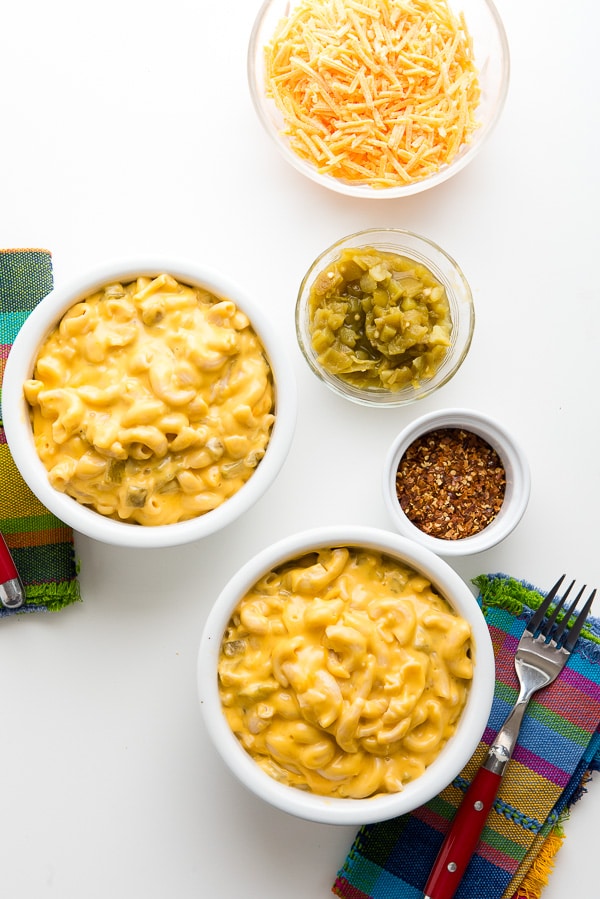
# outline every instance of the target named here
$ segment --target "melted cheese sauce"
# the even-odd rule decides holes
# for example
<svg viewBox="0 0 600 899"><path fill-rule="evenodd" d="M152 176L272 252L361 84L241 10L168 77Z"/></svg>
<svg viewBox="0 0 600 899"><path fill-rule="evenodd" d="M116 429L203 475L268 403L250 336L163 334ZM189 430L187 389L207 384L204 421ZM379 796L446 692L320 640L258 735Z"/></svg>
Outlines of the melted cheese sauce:
<svg viewBox="0 0 600 899"><path fill-rule="evenodd" d="M470 624L456 614L425 578L395 560L372 551L340 547L314 553L269 572L240 602L223 639L219 664L219 687L224 713L231 728L245 749L268 774L280 782L324 796L360 798L398 791L423 773L453 734L465 704L473 674Z"/></svg>
<svg viewBox="0 0 600 899"><path fill-rule="evenodd" d="M71 307L39 351L32 379L23 385L30 408L35 444L52 486L106 516L141 525L163 525L195 517L219 506L250 478L265 453L274 421L274 390L270 367L259 339L245 314L232 302L184 284L165 274L153 279L141 278L128 284L111 284Z"/></svg>

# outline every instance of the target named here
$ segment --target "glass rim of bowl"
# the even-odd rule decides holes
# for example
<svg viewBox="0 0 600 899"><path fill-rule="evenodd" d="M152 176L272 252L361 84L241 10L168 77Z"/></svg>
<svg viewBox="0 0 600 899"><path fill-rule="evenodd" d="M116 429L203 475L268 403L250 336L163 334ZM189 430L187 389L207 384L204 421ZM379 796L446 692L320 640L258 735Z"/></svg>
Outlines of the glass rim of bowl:
<svg viewBox="0 0 600 899"><path fill-rule="evenodd" d="M481 96L477 110L480 126L449 163L424 178L391 187L377 188L369 184L355 183L320 172L313 164L299 156L292 148L283 131L284 125L283 116L264 89L264 49L271 38L276 22L290 14L288 10L303 0L264 0L255 18L250 34L246 63L247 81L253 106L263 129L286 161L298 172L322 187L344 195L370 199L395 199L420 193L443 183L463 169L475 158L498 123L506 103L511 73L510 51L506 29L493 0L447 0L456 13L468 6L467 18L481 84Z"/></svg>
<svg viewBox="0 0 600 899"><path fill-rule="evenodd" d="M358 404L374 407L398 408L429 396L448 382L458 371L467 355L472 341L475 324L475 309L471 287L456 260L431 239L410 230L393 228L367 228L347 235L337 240L319 254L311 264L303 277L298 291L295 309L295 324L297 341L303 356L313 374L335 393ZM432 378L423 381L418 389L408 385L396 392L378 388L360 388L325 370L319 363L311 344L308 305L311 287L319 273L328 266L345 247L365 248L371 246L411 258L425 266L446 289L452 317L451 342L443 361Z"/></svg>

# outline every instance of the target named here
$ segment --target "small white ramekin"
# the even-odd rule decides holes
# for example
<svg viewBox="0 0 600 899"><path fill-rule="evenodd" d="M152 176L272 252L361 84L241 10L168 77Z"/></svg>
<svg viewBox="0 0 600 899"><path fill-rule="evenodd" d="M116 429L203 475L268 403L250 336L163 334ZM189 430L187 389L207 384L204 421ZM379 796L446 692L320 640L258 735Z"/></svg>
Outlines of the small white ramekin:
<svg viewBox="0 0 600 899"><path fill-rule="evenodd" d="M530 470L525 454L513 436L499 423L485 414L469 409L451 408L430 413L416 419L399 433L390 447L384 463L382 484L384 501L396 531L441 556L459 556L478 553L497 545L511 533L523 517L528 504L530 493ZM442 539L429 535L412 523L403 510L397 496L396 477L400 461L411 444L424 434L442 428L457 428L472 432L480 437L496 450L504 467L506 475L505 496L500 510L496 517L480 532L461 539Z"/></svg>

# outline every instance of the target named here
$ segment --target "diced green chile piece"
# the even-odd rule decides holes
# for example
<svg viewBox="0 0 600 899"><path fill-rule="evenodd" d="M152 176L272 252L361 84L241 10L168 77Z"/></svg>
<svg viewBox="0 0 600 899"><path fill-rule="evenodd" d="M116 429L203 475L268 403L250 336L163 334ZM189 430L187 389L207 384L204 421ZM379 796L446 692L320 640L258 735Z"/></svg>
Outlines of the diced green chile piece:
<svg viewBox="0 0 600 899"><path fill-rule="evenodd" d="M424 265L401 255L367 247L344 249L340 256L317 276L309 294L309 326L313 348L322 367L355 387L384 389L397 391L409 384L417 388L422 381L432 378L442 363L449 345L452 327L450 308L445 288Z"/></svg>

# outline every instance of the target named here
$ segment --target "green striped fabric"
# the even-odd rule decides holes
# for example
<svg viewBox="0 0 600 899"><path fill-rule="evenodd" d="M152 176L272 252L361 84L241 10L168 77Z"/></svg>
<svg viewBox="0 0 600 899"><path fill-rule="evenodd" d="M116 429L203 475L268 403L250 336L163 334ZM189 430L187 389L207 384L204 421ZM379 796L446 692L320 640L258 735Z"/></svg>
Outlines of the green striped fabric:
<svg viewBox="0 0 600 899"><path fill-rule="evenodd" d="M0 531L4 536L26 591L26 603L18 610L9 610L0 606L0 617L37 611L57 611L81 599L72 531L41 504L28 488L16 467L7 444L3 426L0 418ZM41 249L0 250L0 399L4 368L12 343L27 316L53 288L51 253Z"/></svg>

